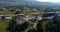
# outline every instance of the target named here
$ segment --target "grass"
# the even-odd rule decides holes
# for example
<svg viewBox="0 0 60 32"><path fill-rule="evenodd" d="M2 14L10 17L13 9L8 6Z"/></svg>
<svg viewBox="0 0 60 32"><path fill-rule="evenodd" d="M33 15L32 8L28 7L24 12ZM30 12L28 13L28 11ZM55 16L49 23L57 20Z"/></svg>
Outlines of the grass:
<svg viewBox="0 0 60 32"><path fill-rule="evenodd" d="M36 24L37 26L37 23L31 24L29 22L28 28L23 32L26 32L30 29L37 29Z"/></svg>
<svg viewBox="0 0 60 32"><path fill-rule="evenodd" d="M8 23L6 20L1 21L3 20L0 20L0 32L9 32L7 31Z"/></svg>
<svg viewBox="0 0 60 32"><path fill-rule="evenodd" d="M8 22L7 20L0 20L0 32L8 32L7 28L9 23ZM9 15L14 14L14 12L10 12L9 10L2 10L4 11L0 11L0 15Z"/></svg>
<svg viewBox="0 0 60 32"><path fill-rule="evenodd" d="M46 24L47 24L52 21L49 20L47 20L43 22L42 25L43 32L46 32Z"/></svg>
<svg viewBox="0 0 60 32"><path fill-rule="evenodd" d="M29 23L28 28L25 28L27 29L23 32L27 32L29 29L33 29L32 26L34 25Z"/></svg>
<svg viewBox="0 0 60 32"><path fill-rule="evenodd" d="M8 10L2 10L4 11L0 11L0 15L7 15L14 14L16 12L12 12Z"/></svg>

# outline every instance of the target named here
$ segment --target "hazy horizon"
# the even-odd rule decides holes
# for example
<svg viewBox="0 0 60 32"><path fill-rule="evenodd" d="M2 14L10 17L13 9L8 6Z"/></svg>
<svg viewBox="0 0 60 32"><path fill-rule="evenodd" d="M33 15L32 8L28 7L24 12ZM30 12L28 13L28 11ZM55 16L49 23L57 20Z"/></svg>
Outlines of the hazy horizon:
<svg viewBox="0 0 60 32"><path fill-rule="evenodd" d="M60 2L60 0L37 0L35 1L46 2Z"/></svg>
<svg viewBox="0 0 60 32"><path fill-rule="evenodd" d="M60 0L0 0L1 1L33 1L44 2L54 2L52 3L60 2Z"/></svg>

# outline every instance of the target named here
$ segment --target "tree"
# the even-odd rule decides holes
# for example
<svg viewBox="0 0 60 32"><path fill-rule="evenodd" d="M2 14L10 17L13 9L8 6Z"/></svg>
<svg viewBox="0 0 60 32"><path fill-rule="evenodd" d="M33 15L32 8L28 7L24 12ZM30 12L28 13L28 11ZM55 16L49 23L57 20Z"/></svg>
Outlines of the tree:
<svg viewBox="0 0 60 32"><path fill-rule="evenodd" d="M22 11L23 14L27 14L31 12L30 9L27 8Z"/></svg>
<svg viewBox="0 0 60 32"><path fill-rule="evenodd" d="M17 32L21 32L25 30L28 26L28 23L26 22L22 24L18 24L17 27Z"/></svg>
<svg viewBox="0 0 60 32"><path fill-rule="evenodd" d="M12 20L9 21L9 25L8 28L9 32L16 32L17 31L16 28L17 24L16 23L16 17L13 17Z"/></svg>

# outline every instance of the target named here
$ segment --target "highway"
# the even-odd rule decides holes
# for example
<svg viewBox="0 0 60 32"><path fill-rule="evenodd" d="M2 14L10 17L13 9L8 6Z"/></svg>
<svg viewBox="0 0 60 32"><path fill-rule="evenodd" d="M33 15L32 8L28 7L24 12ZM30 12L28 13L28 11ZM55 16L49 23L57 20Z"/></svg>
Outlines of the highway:
<svg viewBox="0 0 60 32"><path fill-rule="evenodd" d="M35 15L34 17L30 17L27 15L15 15L16 16L20 19L19 17L22 16L23 16L24 19L27 20L31 19L35 19ZM7 20L13 19L11 18L14 17L14 14L13 16L11 16L5 15L7 16L3 15L2 17L0 14L0 18L1 20L3 16L4 16L6 17L3 17ZM36 19L38 20L42 20L43 18L39 16L38 15ZM50 16L52 17L44 17L44 19L51 19L55 16ZM21 17L21 18L22 18L22 17Z"/></svg>
<svg viewBox="0 0 60 32"><path fill-rule="evenodd" d="M19 16L24 16L24 18L25 20L34 19L34 17L29 17L30 14L31 16L31 14L35 16L40 14L38 13L32 13L28 14L21 14L11 15L13 14L9 15L0 15L0 19L3 17L1 16L6 16L4 18L7 20L13 19L11 18L15 16L19 18ZM55 16L48 17L45 17L43 18L38 16L37 19L38 20L47 19L51 19ZM41 12L45 14L46 13L54 13L58 14L60 13L60 12ZM60 15L57 15L59 16L60 16ZM26 18L26 16L27 16L27 17Z"/></svg>

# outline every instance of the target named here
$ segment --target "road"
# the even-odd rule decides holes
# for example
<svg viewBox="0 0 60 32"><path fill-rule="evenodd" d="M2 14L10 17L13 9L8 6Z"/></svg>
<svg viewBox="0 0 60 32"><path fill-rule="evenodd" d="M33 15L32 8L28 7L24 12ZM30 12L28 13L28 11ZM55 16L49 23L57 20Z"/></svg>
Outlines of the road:
<svg viewBox="0 0 60 32"><path fill-rule="evenodd" d="M24 17L25 21L29 20L30 19L35 19L35 17ZM12 16L5 16L5 19L8 20L12 19ZM54 17L52 16L50 17L44 17L45 20L46 19L52 19ZM37 20L41 20L44 18L41 17L37 17ZM2 19L2 16L0 16L0 19ZM18 16L17 15L17 17L18 17ZM19 19L20 19L20 18L19 17Z"/></svg>
<svg viewBox="0 0 60 32"><path fill-rule="evenodd" d="M1 16L5 16L5 19L9 20L10 19L14 16L18 16L16 17L21 16L29 16L24 14L23 14L11 15L13 14L9 15L0 15L0 19L3 17ZM58 14L60 13L60 12L41 12L44 13L57 13ZM52 17L45 17L44 19L51 19L55 16L50 16ZM39 15L39 13L30 13L29 15L34 14L35 15ZM25 20L32 19L34 17L27 18L29 17L26 17ZM36 18L39 20L42 20L44 18L41 17ZM58 15L59 17L60 15Z"/></svg>

